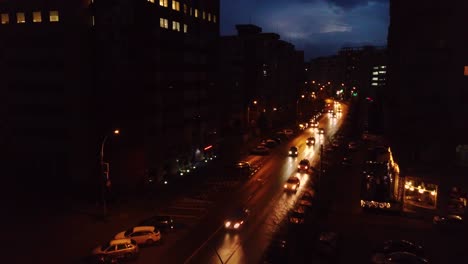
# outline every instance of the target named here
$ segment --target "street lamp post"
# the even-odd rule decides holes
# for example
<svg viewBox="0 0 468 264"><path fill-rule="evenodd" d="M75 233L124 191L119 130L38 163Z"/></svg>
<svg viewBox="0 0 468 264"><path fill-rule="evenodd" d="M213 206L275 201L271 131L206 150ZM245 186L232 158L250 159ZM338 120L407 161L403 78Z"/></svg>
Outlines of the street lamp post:
<svg viewBox="0 0 468 264"><path fill-rule="evenodd" d="M305 98L305 95L301 95L301 97L297 99L296 104L296 119L298 120L299 118L299 101L304 98ZM298 122L300 121L296 121Z"/></svg>
<svg viewBox="0 0 468 264"><path fill-rule="evenodd" d="M247 105L247 119L246 121L247 129L250 130L250 109L251 111L250 106L250 101ZM252 103L255 105L257 104L257 102L255 99Z"/></svg>
<svg viewBox="0 0 468 264"><path fill-rule="evenodd" d="M105 168L104 155L104 150L105 142L106 142L109 135L105 135L101 144L100 151L100 177L103 177L106 172L105 178L102 181L101 197L102 201L103 211L103 216L107 216L107 210L106 193L106 189L110 184L110 182L108 172L108 166L106 170ZM117 129L113 131L113 134L117 135L121 132Z"/></svg>

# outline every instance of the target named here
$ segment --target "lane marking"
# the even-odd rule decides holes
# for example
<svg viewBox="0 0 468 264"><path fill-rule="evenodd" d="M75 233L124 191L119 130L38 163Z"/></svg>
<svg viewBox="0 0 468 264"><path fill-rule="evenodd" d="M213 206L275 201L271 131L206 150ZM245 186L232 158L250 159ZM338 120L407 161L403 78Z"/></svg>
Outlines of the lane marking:
<svg viewBox="0 0 468 264"><path fill-rule="evenodd" d="M184 263L185 264L189 263L190 260L205 246L216 234L222 227L223 229L223 225L220 225L218 229L203 243L202 244L201 246L194 251L194 253L185 260Z"/></svg>

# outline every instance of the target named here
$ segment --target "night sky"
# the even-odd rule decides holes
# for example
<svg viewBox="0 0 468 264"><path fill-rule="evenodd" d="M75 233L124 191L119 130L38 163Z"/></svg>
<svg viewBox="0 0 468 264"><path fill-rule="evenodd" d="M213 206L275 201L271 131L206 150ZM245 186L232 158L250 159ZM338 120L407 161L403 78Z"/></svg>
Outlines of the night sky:
<svg viewBox="0 0 468 264"><path fill-rule="evenodd" d="M265 0L221 0L221 36L237 34L235 24L254 24L261 27L264 32L278 33L282 39L295 45L297 50L304 50L306 61L316 57L334 55L342 46L353 47L367 45L386 45L388 27L389 23L389 0Z"/></svg>

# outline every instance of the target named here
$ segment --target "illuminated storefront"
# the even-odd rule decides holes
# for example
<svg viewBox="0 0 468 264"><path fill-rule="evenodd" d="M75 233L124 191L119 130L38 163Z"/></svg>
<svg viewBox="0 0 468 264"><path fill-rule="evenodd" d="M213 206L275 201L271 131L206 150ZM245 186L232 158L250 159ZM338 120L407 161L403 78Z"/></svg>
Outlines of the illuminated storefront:
<svg viewBox="0 0 468 264"><path fill-rule="evenodd" d="M403 196L405 204L411 204L411 205L425 208L430 209L436 209L437 205L438 185L433 183L423 181L423 179L410 177L405 177L404 194Z"/></svg>

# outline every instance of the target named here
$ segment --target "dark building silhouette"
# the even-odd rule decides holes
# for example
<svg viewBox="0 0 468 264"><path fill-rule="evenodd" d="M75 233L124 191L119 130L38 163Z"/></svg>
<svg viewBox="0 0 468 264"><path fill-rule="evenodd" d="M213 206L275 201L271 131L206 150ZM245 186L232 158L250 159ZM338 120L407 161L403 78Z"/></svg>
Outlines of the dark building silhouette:
<svg viewBox="0 0 468 264"><path fill-rule="evenodd" d="M21 186L32 186L31 181L43 185L72 187L96 183L99 178L99 152L103 139L107 136L104 159L110 163L110 172L114 187L125 186L130 189L140 183L148 172L161 176L164 166L180 158L192 159L195 151L210 143L210 133L216 124L209 111L213 102L209 96L218 86L212 73L215 46L219 33L219 1L177 1L129 0L107 1L100 0L40 1L2 1L0 5L1 23L0 68L4 74L3 83L1 87L2 147L8 157L12 179L17 179ZM122 133L117 137L110 135L117 127Z"/></svg>
<svg viewBox="0 0 468 264"><path fill-rule="evenodd" d="M232 36L222 36L219 45L219 82L224 88L223 98L217 101L223 104L219 109L225 110L226 121L246 129L247 123L258 122L261 115L265 115L269 127L272 123L287 119L295 114L296 101L299 92L303 85L303 74L304 52L296 50L292 44L282 40L277 33L264 33L260 27L250 24L235 25L239 34ZM225 95L229 95L227 99Z"/></svg>
<svg viewBox="0 0 468 264"><path fill-rule="evenodd" d="M385 97L388 120L386 126L397 160L400 164L401 174L407 178L407 182L418 182L425 185L432 184L439 185L439 198L445 199L449 190L454 186L462 186L466 193L468 180L466 176L468 133L468 122L465 121L468 113L468 77L464 71L468 62L468 36L466 28L468 21L466 14L468 6L465 0L450 4L440 1L390 1L390 24L388 36L389 60L389 68L388 89ZM439 203L440 207L444 208L444 202Z"/></svg>

